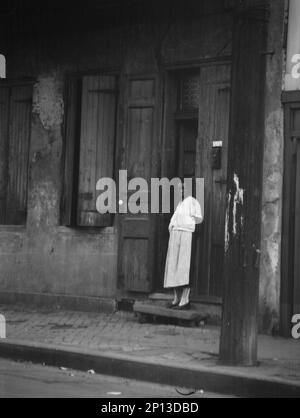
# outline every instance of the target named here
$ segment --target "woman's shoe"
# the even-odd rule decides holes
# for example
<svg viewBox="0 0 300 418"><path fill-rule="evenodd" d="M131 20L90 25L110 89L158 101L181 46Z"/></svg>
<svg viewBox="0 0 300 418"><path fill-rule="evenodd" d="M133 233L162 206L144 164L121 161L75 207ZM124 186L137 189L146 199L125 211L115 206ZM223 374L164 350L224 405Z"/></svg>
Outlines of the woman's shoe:
<svg viewBox="0 0 300 418"><path fill-rule="evenodd" d="M191 304L190 302L186 304L181 306L179 305L175 308L178 310L190 310L191 308Z"/></svg>
<svg viewBox="0 0 300 418"><path fill-rule="evenodd" d="M178 307L178 303L173 304L175 303L172 302L170 302L166 304L166 308L170 309L174 309Z"/></svg>

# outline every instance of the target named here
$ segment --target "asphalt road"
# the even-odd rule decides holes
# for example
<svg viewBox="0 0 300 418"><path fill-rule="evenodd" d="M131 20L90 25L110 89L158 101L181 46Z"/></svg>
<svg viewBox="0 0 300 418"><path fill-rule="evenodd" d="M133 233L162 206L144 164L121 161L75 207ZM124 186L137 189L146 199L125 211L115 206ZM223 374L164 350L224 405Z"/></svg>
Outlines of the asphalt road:
<svg viewBox="0 0 300 418"><path fill-rule="evenodd" d="M0 398L111 398L109 399L127 398L216 398L221 396L217 394L198 392L190 395L190 390L159 385L145 383L100 375L80 372L66 369L49 367L27 363L21 363L0 359Z"/></svg>

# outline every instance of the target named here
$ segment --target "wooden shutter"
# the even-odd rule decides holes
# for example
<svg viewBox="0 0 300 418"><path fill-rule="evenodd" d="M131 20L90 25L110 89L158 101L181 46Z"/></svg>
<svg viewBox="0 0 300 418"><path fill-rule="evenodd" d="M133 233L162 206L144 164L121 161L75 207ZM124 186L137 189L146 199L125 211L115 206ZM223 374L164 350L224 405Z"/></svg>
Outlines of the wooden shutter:
<svg viewBox="0 0 300 418"><path fill-rule="evenodd" d="M76 205L78 182L79 149L80 129L80 112L81 90L82 87L81 80L77 78L70 78L66 84L66 89L65 100L66 104L65 121L65 136L64 153L65 157L63 190L61 210L62 208L62 225L69 226L76 226Z"/></svg>
<svg viewBox="0 0 300 418"><path fill-rule="evenodd" d="M27 201L28 163L29 145L31 121L32 89L32 85L16 85L9 87L1 87L0 90L0 223L8 225L22 225L26 223Z"/></svg>
<svg viewBox="0 0 300 418"><path fill-rule="evenodd" d="M22 225L26 222L27 204L28 163L29 151L29 143L31 127L32 88L30 84L29 86L15 86L11 89L10 112L9 142L8 163L7 205L6 224Z"/></svg>
<svg viewBox="0 0 300 418"><path fill-rule="evenodd" d="M112 214L99 214L96 209L96 186L97 182L100 178L107 177L113 178L115 139L116 111L116 78L113 76L87 76L83 78L80 147L79 187L78 200L77 222L78 226L94 226L103 227L112 225Z"/></svg>
<svg viewBox="0 0 300 418"><path fill-rule="evenodd" d="M0 90L0 224L5 224L6 210L7 183L8 175L8 135L9 119L8 121L9 113L9 102L10 92L8 87L1 87Z"/></svg>

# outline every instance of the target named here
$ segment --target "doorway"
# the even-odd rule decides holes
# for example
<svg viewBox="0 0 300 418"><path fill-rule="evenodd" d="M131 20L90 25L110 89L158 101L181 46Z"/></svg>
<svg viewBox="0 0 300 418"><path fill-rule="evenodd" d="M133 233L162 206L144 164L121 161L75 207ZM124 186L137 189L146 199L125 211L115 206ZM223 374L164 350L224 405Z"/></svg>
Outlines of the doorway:
<svg viewBox="0 0 300 418"><path fill-rule="evenodd" d="M172 177L196 177L205 179L205 195L204 220L203 224L197 226L193 239L193 243L190 280L192 285L193 299L205 300L209 302L221 302L223 278L223 265L225 234L225 218L228 156L228 140L230 97L230 63L204 65L200 68L185 70L170 74L171 81L169 85L173 92L168 94L173 99L168 102L173 111L168 110L167 121L166 143L171 147L172 138L176 138L173 144L175 152L175 164L172 170ZM165 248L162 252L165 256L167 244L167 222L164 221L164 236L162 240Z"/></svg>

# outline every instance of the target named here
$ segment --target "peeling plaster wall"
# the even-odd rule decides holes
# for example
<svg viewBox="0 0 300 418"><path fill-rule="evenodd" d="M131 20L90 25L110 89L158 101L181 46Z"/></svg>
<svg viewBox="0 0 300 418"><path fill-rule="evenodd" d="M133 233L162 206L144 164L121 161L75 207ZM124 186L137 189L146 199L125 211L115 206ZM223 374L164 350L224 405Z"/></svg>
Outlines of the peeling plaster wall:
<svg viewBox="0 0 300 418"><path fill-rule="evenodd" d="M108 297L114 295L116 286L116 236L114 232L108 229L95 234L77 231L59 226L60 213L62 152L62 127L64 107L63 102L63 76L58 70L39 75L33 89L33 104L28 196L28 209L27 224L25 228L0 227L0 286L1 290L24 293L48 293L87 296L95 296Z"/></svg>
<svg viewBox="0 0 300 418"><path fill-rule="evenodd" d="M282 195L283 171L283 112L281 100L283 73L284 16L284 0L271 0L271 18L269 28L268 51L275 51L275 55L267 57L267 74L265 135L263 183L262 220L261 265L260 290L260 329L270 333L278 326L280 307L280 275L281 241Z"/></svg>

